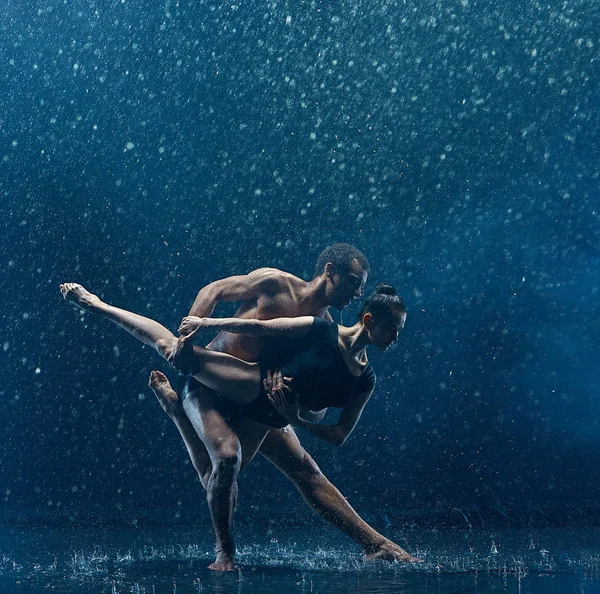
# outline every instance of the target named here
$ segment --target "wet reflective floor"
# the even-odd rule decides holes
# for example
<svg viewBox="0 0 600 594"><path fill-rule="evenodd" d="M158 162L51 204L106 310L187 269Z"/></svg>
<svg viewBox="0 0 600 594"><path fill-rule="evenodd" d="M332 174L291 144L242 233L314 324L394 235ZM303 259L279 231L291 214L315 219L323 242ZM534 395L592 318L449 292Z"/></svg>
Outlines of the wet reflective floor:
<svg viewBox="0 0 600 594"><path fill-rule="evenodd" d="M420 566L383 563L365 563L357 547L341 538L324 532L291 530L285 538L265 538L262 532L239 534L239 571L223 574L210 571L207 567L213 558L210 534L202 528L142 528L133 529L103 528L86 529L0 528L0 592L34 594L51 591L82 593L184 593L327 592L332 594L402 592L439 594L493 592L543 593L600 593L600 529L581 528L536 530L407 530L391 535L425 561Z"/></svg>

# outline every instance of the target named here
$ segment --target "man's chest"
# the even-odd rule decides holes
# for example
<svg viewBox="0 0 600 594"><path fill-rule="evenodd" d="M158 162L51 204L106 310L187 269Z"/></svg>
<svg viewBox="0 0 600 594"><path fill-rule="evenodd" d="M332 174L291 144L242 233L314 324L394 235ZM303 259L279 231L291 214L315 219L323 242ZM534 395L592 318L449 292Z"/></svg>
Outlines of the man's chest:
<svg viewBox="0 0 600 594"><path fill-rule="evenodd" d="M297 317L302 316L315 315L315 311L311 311L310 305L301 302L292 296L287 295L263 296L256 301L256 317L259 319L271 319L279 317Z"/></svg>

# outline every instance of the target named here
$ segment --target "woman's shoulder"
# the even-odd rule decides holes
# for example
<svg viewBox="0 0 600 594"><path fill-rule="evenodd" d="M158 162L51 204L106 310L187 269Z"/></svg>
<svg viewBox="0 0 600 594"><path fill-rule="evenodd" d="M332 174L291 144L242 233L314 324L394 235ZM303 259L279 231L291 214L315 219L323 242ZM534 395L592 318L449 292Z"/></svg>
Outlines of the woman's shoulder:
<svg viewBox="0 0 600 594"><path fill-rule="evenodd" d="M319 341L330 343L337 346L338 338L338 325L331 321L318 317L314 317L313 320L311 332L314 338Z"/></svg>

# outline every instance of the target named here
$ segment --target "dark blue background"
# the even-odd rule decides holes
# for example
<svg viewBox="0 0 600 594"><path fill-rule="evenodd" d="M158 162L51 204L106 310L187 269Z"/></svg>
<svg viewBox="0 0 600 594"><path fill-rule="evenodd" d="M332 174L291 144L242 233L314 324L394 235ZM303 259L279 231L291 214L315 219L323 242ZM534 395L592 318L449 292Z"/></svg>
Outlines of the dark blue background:
<svg viewBox="0 0 600 594"><path fill-rule="evenodd" d="M351 440L339 450L300 435L326 473L364 514L474 505L576 505L595 500L600 483L598 370L600 261L598 144L600 140L598 13L591 2L396 2L146 3L140 0L105 3L77 0L67 3L2 0L0 30L0 156L2 299L2 418L0 422L0 493L5 521L189 521L206 516L204 501L178 436L144 384L151 368L167 369L157 356L105 321L80 313L60 300L59 282L79 281L110 302L154 317L175 330L201 286L217 278L268 264L310 278L319 250L337 240L360 246L372 262L371 288L378 280L396 284L410 311L400 343L389 354L371 353L379 379L378 389ZM250 517L294 513L302 507L292 487L263 461L257 461L242 477L240 504Z"/></svg>

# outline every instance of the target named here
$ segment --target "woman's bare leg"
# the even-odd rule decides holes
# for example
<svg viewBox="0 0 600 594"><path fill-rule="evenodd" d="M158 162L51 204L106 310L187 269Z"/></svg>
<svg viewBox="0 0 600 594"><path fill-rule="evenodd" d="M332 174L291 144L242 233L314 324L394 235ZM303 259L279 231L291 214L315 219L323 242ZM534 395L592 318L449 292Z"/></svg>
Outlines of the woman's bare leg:
<svg viewBox="0 0 600 594"><path fill-rule="evenodd" d="M108 319L127 331L140 341L156 350L160 355L166 359L170 357L177 344L177 338L166 328L154 320L106 304L98 297L88 292L83 286L73 283L66 283L59 286L64 299L72 302L79 307L87 311L98 314Z"/></svg>
<svg viewBox="0 0 600 594"><path fill-rule="evenodd" d="M178 358L193 359L193 375L201 383L225 397L240 404L248 403L257 396L261 387L260 369L256 363L249 363L227 354L213 351L192 345L190 339L178 339L166 328L156 321L107 304L78 284L66 283L59 286L64 298L81 308L103 316L127 331L143 343L155 349L162 357L171 362Z"/></svg>

